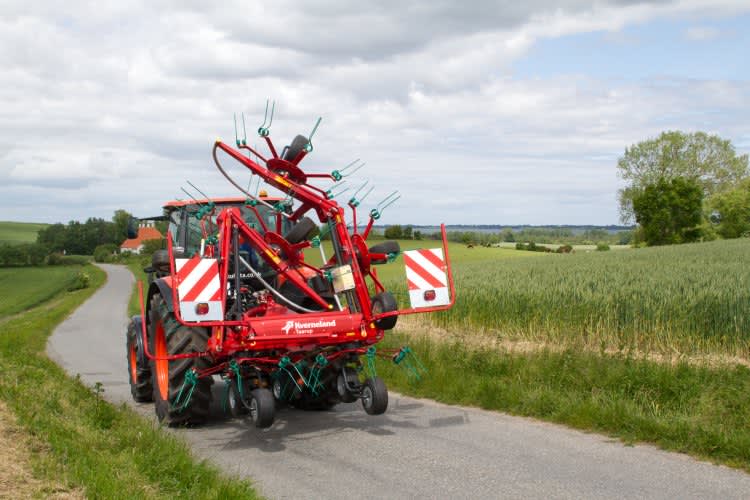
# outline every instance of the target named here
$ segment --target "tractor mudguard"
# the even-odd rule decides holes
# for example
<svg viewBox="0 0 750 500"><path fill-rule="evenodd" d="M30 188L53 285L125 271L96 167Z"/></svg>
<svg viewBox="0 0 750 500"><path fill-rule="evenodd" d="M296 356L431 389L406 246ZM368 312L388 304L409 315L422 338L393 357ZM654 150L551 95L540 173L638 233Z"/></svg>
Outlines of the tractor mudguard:
<svg viewBox="0 0 750 500"><path fill-rule="evenodd" d="M145 347L143 343L142 328L142 319L140 315L134 315L131 319L135 333L134 337L136 342L136 348L137 362L139 366L148 366L148 360L145 351Z"/></svg>
<svg viewBox="0 0 750 500"><path fill-rule="evenodd" d="M174 308L171 284L171 277L159 278L154 280L149 286L145 308L146 306L146 318L148 318L151 299L156 293L160 293L165 302L166 305L169 312L174 312Z"/></svg>

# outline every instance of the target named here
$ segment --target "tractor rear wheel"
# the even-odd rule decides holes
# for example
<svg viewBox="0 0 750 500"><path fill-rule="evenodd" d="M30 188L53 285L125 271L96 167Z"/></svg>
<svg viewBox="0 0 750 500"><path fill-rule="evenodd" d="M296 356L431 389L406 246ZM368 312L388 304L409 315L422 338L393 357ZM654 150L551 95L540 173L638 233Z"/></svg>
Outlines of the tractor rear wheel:
<svg viewBox="0 0 750 500"><path fill-rule="evenodd" d="M163 423L171 426L199 424L208 419L211 394L211 378L200 378L192 391L189 402L184 408L182 400L177 408L174 404L185 382L187 372L192 369L200 371L209 367L208 361L202 356L171 361L155 359L151 363L153 395L157 417ZM155 357L206 351L209 334L207 329L181 325L167 306L160 294L156 294L151 300L149 334L149 339L151 351ZM182 395L183 401L189 390L187 386Z"/></svg>
<svg viewBox="0 0 750 500"><path fill-rule="evenodd" d="M142 335L140 327L140 321L136 322L135 318L130 320L127 331L126 345L129 379L132 398L137 402L151 402L153 399L153 392L152 377L150 367L144 353L140 352L141 348L138 336Z"/></svg>

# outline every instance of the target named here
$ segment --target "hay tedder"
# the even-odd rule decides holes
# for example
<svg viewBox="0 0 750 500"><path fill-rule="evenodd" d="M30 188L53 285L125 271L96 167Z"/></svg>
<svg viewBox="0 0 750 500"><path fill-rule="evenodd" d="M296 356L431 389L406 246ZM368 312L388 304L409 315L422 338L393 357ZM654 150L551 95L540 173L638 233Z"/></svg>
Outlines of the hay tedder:
<svg viewBox="0 0 750 500"><path fill-rule="evenodd" d="M442 248L411 250L403 253L411 308L399 309L393 294L385 289L374 266L391 263L400 252L398 241L383 241L368 247L367 238L383 210L399 197L394 192L374 207L364 228L357 225L357 208L373 188L364 182L342 207L335 199L347 177L362 165L355 163L329 173L306 173L299 165L313 149L311 141L321 119L307 138L299 135L279 153L271 140L266 120L257 132L270 151L266 157L237 136L234 148L217 139L212 155L218 169L243 197L211 199L197 189L201 196L166 203L161 219L169 222L167 249L154 252L147 288L139 283L141 314L132 318L127 329L127 356L131 391L136 402L154 401L159 420L170 425L203 423L208 417L214 378L225 379L224 404L233 416L249 415L256 428L270 427L279 403L303 409L327 409L338 403L360 400L368 415L385 413L388 403L387 387L376 374L376 356L384 357L405 368L410 376L418 378L426 371L409 348L376 349L386 330L393 329L399 315L448 309L454 304L455 295L444 225L442 230ZM220 153L230 156L251 172L251 184L245 189L230 176L220 162ZM261 185L279 190L280 196L269 197ZM346 211L351 213L351 224L346 224ZM328 189L315 183L330 183Z"/></svg>

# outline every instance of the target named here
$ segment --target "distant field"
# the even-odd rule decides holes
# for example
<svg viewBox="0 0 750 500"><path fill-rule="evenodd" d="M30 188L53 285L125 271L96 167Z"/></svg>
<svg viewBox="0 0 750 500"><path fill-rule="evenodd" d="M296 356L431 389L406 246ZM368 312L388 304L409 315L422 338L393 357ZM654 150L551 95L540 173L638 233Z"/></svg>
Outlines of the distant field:
<svg viewBox="0 0 750 500"><path fill-rule="evenodd" d="M37 234L39 230L47 226L47 224L35 223L27 223L4 221L0 221L0 243L26 243L35 242L37 238Z"/></svg>
<svg viewBox="0 0 750 500"><path fill-rule="evenodd" d="M636 349L661 352L716 353L746 356L750 345L750 267L746 256L750 253L750 238L616 252L581 252L569 255L537 254L530 258L503 258L510 254L527 255L532 253L494 248L457 249L452 254L458 292L457 305L450 311L433 315L433 324L447 328L482 330L502 338L568 344L582 341L594 348ZM391 287L399 291L399 303L408 303L402 284L401 265L391 265L386 275L392 279Z"/></svg>
<svg viewBox="0 0 750 500"><path fill-rule="evenodd" d="M48 266L46 267L14 268L0 268L0 295L3 299L0 303L0 317L21 312L49 300L63 290L72 282L79 270L78 266Z"/></svg>

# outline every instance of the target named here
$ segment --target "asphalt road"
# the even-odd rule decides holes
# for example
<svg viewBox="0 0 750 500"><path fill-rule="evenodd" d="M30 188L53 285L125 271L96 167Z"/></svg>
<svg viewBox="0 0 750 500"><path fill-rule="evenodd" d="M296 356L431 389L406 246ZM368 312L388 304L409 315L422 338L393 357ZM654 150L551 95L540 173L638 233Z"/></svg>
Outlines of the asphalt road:
<svg viewBox="0 0 750 500"><path fill-rule="evenodd" d="M228 420L217 403L213 422L203 427L176 431L190 443L199 457L209 459L231 473L252 478L261 492L270 498L579 498L750 498L750 475L644 445L626 446L607 437L579 432L555 425L475 409L451 406L392 394L387 414L373 418L365 414L358 403L342 404L329 412L309 412L281 409L271 430L258 431L241 420ZM153 406L131 403L125 361L126 305L134 279L125 267L102 265L110 277L105 286L56 329L48 344L48 353L71 374L80 374L85 384L103 383L106 397L114 402L128 401L143 414L153 418ZM214 384L215 395L221 393L223 383Z"/></svg>

